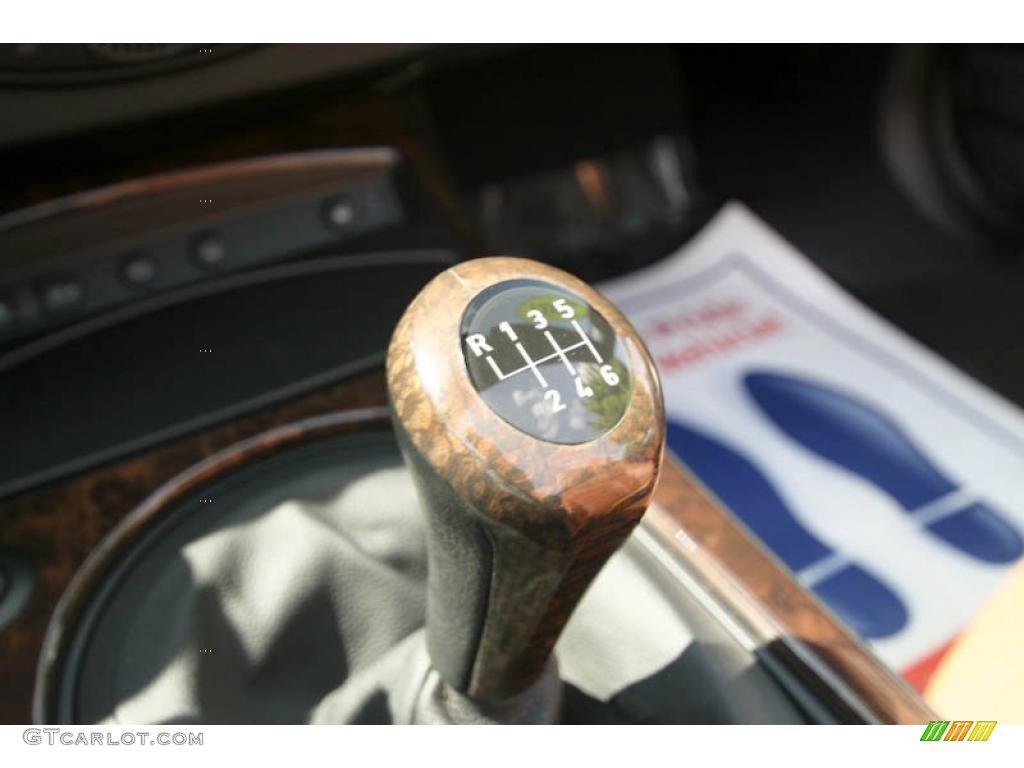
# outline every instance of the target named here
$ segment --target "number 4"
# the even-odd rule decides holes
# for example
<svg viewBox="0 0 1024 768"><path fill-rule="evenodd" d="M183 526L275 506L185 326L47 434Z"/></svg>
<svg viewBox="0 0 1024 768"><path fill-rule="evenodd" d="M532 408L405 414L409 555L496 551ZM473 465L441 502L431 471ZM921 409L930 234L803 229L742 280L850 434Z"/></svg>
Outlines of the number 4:
<svg viewBox="0 0 1024 768"><path fill-rule="evenodd" d="M594 393L593 389L585 384L581 376L576 376L575 379L576 391L580 398L590 398Z"/></svg>

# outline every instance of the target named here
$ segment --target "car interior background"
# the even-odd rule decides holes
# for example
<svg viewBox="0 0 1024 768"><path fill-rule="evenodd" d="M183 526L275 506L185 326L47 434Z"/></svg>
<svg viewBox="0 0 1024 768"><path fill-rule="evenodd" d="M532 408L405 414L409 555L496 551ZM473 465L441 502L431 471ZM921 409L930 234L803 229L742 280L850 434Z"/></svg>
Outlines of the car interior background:
<svg viewBox="0 0 1024 768"><path fill-rule="evenodd" d="M1013 405L1024 403L1024 345L1020 342L1024 187L1024 50L1013 46L955 46L3 44L0 52L0 514L0 721L61 723L378 722L759 723L929 722L964 701L991 701L941 670L970 630L930 638L927 650L901 655L875 643L913 620L913 602L883 616L883 595L865 609L804 579L785 547L738 508L745 463L709 462L719 447L671 416L689 406L668 388L668 449L651 509L594 580L561 633L552 631L558 675L538 672L529 697L467 705L458 696L425 705L409 687L410 670L461 668L457 656L502 618L472 616L473 591L458 569L477 568L504 586L516 570L462 542L440 563L446 533L423 499L463 490L401 456L417 438L414 418L400 409L409 387L387 350L406 309L440 324L462 312L457 287L414 301L458 264L489 256L527 257L536 267L489 261L480 279L547 280L596 332L595 357L626 360L634 333L600 293L605 292L631 321L629 280L663 266L741 204L854 300ZM793 441L850 468L841 448L876 429L891 448L904 434L854 400L769 372L745 378L749 398ZM971 502L960 530L933 528L1004 583L1022 554L1019 510ZM498 688L500 658L459 690L475 702ZM762 510L774 494L753 471L744 487ZM630 445L651 457L663 436L650 431ZM791 415L811 401L819 410L808 432ZM629 384L656 393L635 357ZM851 437L825 411L869 425ZM476 471L504 488L494 462ZM1024 720L1020 702L999 711Z"/></svg>

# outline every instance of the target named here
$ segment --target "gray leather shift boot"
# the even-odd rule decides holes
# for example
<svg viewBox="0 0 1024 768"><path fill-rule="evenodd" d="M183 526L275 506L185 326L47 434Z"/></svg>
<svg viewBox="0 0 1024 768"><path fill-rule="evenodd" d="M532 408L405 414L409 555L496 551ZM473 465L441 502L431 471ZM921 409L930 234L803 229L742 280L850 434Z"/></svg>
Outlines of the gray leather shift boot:
<svg viewBox="0 0 1024 768"><path fill-rule="evenodd" d="M198 723L409 722L414 719L491 722L531 718L529 712L478 712L440 694L424 648L426 551L415 493L391 435L361 435L304 446L234 472L183 504L146 535L97 593L75 646L62 689L62 718L78 722L137 723ZM564 720L591 722L675 722L794 721L797 713L751 659L717 637L711 624L694 633L636 565L637 546L633 541L611 560L576 612L556 650L565 688Z"/></svg>

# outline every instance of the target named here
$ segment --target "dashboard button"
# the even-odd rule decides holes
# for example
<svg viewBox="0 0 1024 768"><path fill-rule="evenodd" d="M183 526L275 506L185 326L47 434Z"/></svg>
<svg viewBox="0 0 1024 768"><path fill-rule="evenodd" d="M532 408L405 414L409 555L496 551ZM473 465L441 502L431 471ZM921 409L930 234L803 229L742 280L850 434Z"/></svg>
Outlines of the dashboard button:
<svg viewBox="0 0 1024 768"><path fill-rule="evenodd" d="M72 278L55 278L42 284L39 290L40 301L45 312L62 313L74 310L82 305L85 299L85 290L81 283Z"/></svg>
<svg viewBox="0 0 1024 768"><path fill-rule="evenodd" d="M126 257L121 266L121 279L131 288L145 288L155 283L159 275L158 265L154 258L146 254L138 253Z"/></svg>
<svg viewBox="0 0 1024 768"><path fill-rule="evenodd" d="M206 269L220 269L231 256L224 239L215 233L204 233L194 239L191 249L192 260L201 268Z"/></svg>
<svg viewBox="0 0 1024 768"><path fill-rule="evenodd" d="M340 231L348 231L356 221L356 209L351 199L347 196L339 196L327 201L324 207L324 216L330 228Z"/></svg>

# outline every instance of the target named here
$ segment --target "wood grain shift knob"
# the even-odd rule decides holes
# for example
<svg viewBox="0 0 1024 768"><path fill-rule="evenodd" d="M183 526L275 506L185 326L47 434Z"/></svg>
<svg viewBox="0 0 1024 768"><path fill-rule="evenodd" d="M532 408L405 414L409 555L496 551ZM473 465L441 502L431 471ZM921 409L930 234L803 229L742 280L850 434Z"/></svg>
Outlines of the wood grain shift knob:
<svg viewBox="0 0 1024 768"><path fill-rule="evenodd" d="M411 304L395 330L388 353L387 374L396 430L407 462L415 478L428 521L428 646L433 664L451 687L481 702L500 702L526 689L544 669L561 630L592 579L641 518L654 490L663 454L664 414L660 384L649 354L633 328L607 300L583 282L553 267L523 259L496 257L461 263L436 277Z"/></svg>

